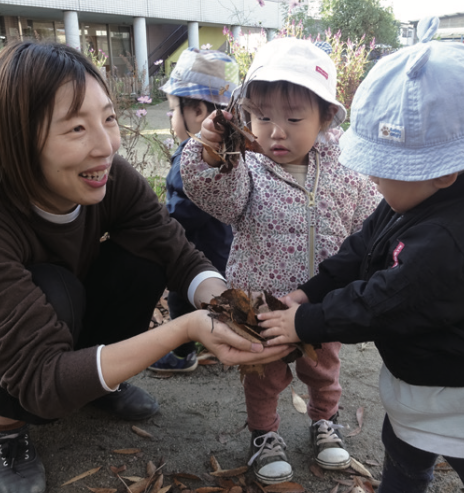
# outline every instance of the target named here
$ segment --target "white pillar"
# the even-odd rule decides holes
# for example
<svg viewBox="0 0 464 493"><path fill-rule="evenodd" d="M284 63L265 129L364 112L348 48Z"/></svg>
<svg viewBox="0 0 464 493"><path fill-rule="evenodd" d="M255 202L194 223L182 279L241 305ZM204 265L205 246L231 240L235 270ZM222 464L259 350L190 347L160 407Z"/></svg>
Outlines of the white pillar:
<svg viewBox="0 0 464 493"><path fill-rule="evenodd" d="M147 95L149 94L149 79L148 58L147 43L146 20L144 17L136 17L134 20L134 42L136 63L137 65L138 76L142 82L142 94Z"/></svg>
<svg viewBox="0 0 464 493"><path fill-rule="evenodd" d="M275 37L276 33L276 29L271 28L267 28L266 31L266 37L268 42L272 40Z"/></svg>
<svg viewBox="0 0 464 493"><path fill-rule="evenodd" d="M238 42L240 37L241 31L241 26L236 25L232 25L231 28L232 35L234 39L234 40Z"/></svg>
<svg viewBox="0 0 464 493"><path fill-rule="evenodd" d="M198 48L199 49L200 48L199 35L199 26L198 22L188 22L188 47Z"/></svg>
<svg viewBox="0 0 464 493"><path fill-rule="evenodd" d="M64 11L64 24L66 43L69 46L76 49L81 50L81 46L79 34L79 28L78 15L76 11Z"/></svg>

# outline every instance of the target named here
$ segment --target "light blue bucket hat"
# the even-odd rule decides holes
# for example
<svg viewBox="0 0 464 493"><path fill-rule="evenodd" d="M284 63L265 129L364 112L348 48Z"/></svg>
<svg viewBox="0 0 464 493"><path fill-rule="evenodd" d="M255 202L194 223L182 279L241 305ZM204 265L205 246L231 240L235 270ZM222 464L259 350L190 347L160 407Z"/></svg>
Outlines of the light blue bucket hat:
<svg viewBox="0 0 464 493"><path fill-rule="evenodd" d="M191 47L182 52L174 69L168 81L160 88L163 92L175 96L202 100L224 106L228 104L233 91L238 84L239 78L239 68L234 59L222 52L214 50L200 50Z"/></svg>
<svg viewBox="0 0 464 493"><path fill-rule="evenodd" d="M373 68L357 90L352 104L350 128L341 139L341 149L340 162L349 168L364 174L377 177L405 181L422 181L464 170L464 43L431 41L438 28L439 20L435 16L422 19L418 26L419 43L411 47L405 48L380 60Z"/></svg>

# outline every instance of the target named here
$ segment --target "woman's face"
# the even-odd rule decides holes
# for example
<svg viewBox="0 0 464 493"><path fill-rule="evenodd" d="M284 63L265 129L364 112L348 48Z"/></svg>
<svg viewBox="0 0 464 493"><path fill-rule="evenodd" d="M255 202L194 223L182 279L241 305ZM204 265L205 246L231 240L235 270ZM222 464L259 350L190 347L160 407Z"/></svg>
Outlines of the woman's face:
<svg viewBox="0 0 464 493"><path fill-rule="evenodd" d="M68 112L73 99L73 86L71 82L65 84L57 91L49 133L40 156L40 164L48 186L43 195L51 205L50 207L37 203L38 207L55 214L64 214L73 210L78 204L85 205L97 204L105 197L106 185L113 158L120 145L120 133L112 103L98 82L92 77L87 75L85 96L82 106L76 115L69 117Z"/></svg>

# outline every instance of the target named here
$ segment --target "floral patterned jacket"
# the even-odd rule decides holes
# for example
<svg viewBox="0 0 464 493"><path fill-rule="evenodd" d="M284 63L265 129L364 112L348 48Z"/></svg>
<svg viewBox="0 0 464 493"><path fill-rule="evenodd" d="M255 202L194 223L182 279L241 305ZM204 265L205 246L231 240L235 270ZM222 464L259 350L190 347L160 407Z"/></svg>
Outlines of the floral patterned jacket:
<svg viewBox="0 0 464 493"><path fill-rule="evenodd" d="M282 296L293 290L317 273L319 263L337 252L345 237L360 229L363 221L374 211L381 197L369 179L339 164L338 159L340 152L338 145L331 143L316 143L314 148L310 151L306 187L301 187L294 178L279 165L264 155L247 152L245 164L241 158L239 164L230 174L221 174L217 168L211 168L202 159L202 145L192 138L184 149L181 162L181 173L186 195L202 209L225 223L232 225L234 238L226 270L226 278L230 286L251 291L268 291L278 297Z"/></svg>

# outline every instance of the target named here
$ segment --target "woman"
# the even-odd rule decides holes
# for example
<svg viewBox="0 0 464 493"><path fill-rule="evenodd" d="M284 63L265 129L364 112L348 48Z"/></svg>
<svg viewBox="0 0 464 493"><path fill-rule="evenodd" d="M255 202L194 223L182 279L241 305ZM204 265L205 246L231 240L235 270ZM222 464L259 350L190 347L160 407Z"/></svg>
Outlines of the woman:
<svg viewBox="0 0 464 493"><path fill-rule="evenodd" d="M193 312L153 331L146 331L154 307L166 286L179 293L196 306L225 290L223 280L207 260L187 242L178 223L172 220L144 179L124 159L116 155L120 142L119 130L109 92L95 67L78 51L61 44L39 44L30 41L8 45L0 55L0 447L0 493L40 493L45 491L45 473L27 434L27 423L41 424L60 417L90 402L127 420L144 419L159 411L157 401L144 391L124 382L179 345L190 340L200 341L228 364L267 362L285 356L291 348L265 349L252 345L218 323L211 332L211 320L204 311Z"/></svg>

